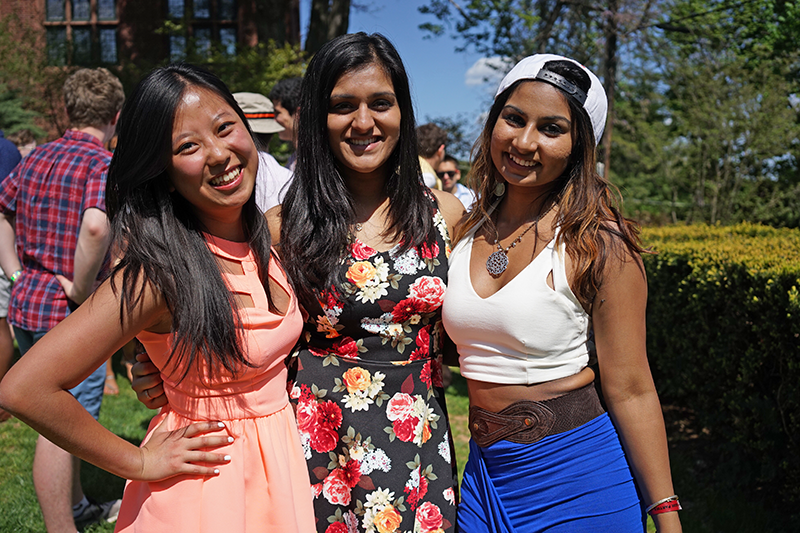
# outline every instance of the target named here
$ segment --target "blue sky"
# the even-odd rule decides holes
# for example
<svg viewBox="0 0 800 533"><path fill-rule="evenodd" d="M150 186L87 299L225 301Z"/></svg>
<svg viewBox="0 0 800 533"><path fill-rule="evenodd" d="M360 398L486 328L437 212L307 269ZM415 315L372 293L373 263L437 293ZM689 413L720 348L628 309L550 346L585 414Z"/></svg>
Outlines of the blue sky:
<svg viewBox="0 0 800 533"><path fill-rule="evenodd" d="M460 44L449 35L425 39L426 33L419 29L419 25L425 22L436 22L433 16L420 14L417 7L426 4L425 0L361 0L368 6L366 11L352 9L349 24L349 32L363 31L369 33L379 32L389 38L398 50L409 74L414 99L417 123L425 123L427 118L463 115L478 122L479 116L487 110L500 78L490 83L480 82L489 70L483 66L482 57L474 52L456 52L455 48ZM301 2L301 16L303 28L307 24L308 6Z"/></svg>

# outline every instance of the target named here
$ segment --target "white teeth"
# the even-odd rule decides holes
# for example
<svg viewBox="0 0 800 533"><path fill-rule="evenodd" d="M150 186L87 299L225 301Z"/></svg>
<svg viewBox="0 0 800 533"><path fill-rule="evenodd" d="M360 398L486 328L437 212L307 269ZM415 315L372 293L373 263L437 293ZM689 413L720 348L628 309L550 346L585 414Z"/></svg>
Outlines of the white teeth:
<svg viewBox="0 0 800 533"><path fill-rule="evenodd" d="M237 167L218 177L210 181L211 186L221 186L229 183L235 180L239 176L241 168Z"/></svg>
<svg viewBox="0 0 800 533"><path fill-rule="evenodd" d="M375 142L377 142L378 138L377 137L373 137L373 138L357 140L358 139L350 139L349 138L348 143L355 145L361 146L365 146Z"/></svg>
<svg viewBox="0 0 800 533"><path fill-rule="evenodd" d="M520 159L509 153L509 158L515 163L521 166L530 167L534 166L537 163L534 161L529 161Z"/></svg>

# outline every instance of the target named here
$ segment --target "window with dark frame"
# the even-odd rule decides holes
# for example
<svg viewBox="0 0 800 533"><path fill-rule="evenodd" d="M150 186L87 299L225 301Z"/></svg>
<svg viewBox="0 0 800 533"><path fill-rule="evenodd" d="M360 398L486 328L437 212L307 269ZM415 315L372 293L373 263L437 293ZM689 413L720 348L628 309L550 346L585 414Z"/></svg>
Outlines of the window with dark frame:
<svg viewBox="0 0 800 533"><path fill-rule="evenodd" d="M185 59L191 42L194 52L202 56L208 56L215 45L228 55L234 55L236 50L237 34L237 8L235 0L167 0L167 17L174 21L181 21L182 32L170 35L169 45L170 49L170 59L174 61Z"/></svg>
<svg viewBox="0 0 800 533"><path fill-rule="evenodd" d="M118 51L117 30L118 24L116 0L46 0L44 25L46 32L46 40L47 52L50 63L54 65L69 65L92 66L100 64L105 65L113 65L118 63Z"/></svg>

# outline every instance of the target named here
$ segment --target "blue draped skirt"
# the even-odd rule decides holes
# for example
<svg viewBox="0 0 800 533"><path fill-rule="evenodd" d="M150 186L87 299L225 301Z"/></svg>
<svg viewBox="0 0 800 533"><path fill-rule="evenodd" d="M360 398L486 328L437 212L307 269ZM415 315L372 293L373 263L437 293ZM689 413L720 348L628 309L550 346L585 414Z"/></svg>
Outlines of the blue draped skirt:
<svg viewBox="0 0 800 533"><path fill-rule="evenodd" d="M470 439L470 456L465 468L461 489L462 500L458 510L459 531L467 533L602 532L624 533L645 531L646 519L632 475L617 434L608 415L604 414L573 430L547 437L533 444L518 444L503 440L483 449Z"/></svg>

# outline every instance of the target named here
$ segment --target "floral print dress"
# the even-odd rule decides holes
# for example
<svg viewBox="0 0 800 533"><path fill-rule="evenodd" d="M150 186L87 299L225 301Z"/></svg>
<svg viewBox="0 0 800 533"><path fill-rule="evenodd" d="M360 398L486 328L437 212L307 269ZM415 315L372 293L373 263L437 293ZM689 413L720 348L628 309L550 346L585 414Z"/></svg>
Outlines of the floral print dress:
<svg viewBox="0 0 800 533"><path fill-rule="evenodd" d="M341 265L343 279L341 298L325 293L318 309L309 312L294 363L297 373L291 396L297 405L297 419L312 485L318 533L410 533L453 532L456 519L456 472L442 384L441 363L442 328L441 310L446 284L449 238L443 216L435 210L436 244L399 253L399 246L387 252L378 252L355 239Z"/></svg>

